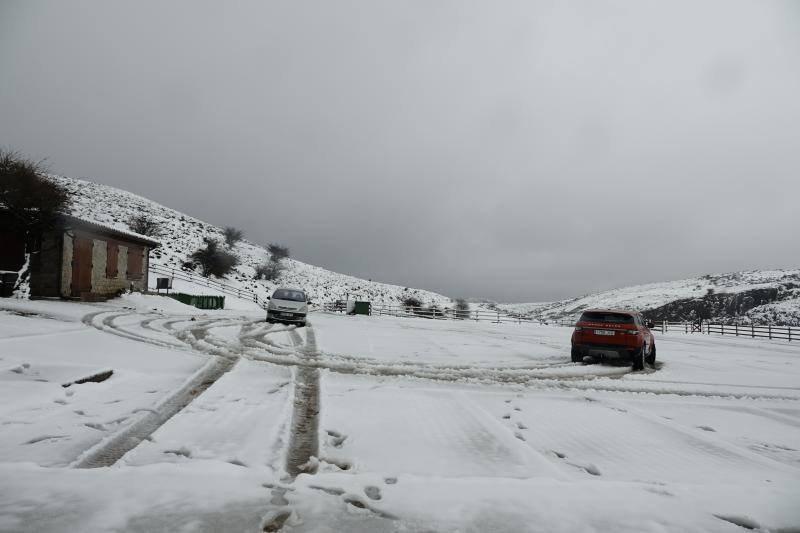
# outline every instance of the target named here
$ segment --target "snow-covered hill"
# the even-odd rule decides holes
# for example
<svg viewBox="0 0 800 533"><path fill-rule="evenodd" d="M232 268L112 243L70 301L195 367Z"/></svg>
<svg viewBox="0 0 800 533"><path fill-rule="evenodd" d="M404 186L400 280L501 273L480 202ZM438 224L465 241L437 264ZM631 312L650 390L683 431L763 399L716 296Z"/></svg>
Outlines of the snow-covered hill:
<svg viewBox="0 0 800 533"><path fill-rule="evenodd" d="M159 224L162 234L157 238L163 245L151 253L151 263L180 269L191 253L203 245L203 238L210 237L224 243L223 229L217 227L138 195L112 187L80 179L51 175L52 179L64 186L73 196L72 214L79 217L129 232L128 220L135 215L145 215ZM441 307L451 306L451 298L433 292L383 283L373 282L333 272L292 259L285 260L286 269L275 282L254 279L255 268L269 260L270 254L264 247L245 240L237 243L231 251L240 258L240 262L235 271L220 281L257 294L262 298L270 294L275 287L280 285L305 288L313 301L320 302L344 298L346 293L379 304L397 303L408 296L414 296L426 304L435 304ZM274 235L274 241L281 242L281 235Z"/></svg>
<svg viewBox="0 0 800 533"><path fill-rule="evenodd" d="M548 320L575 318L583 310L589 308L623 308L644 311L654 319L685 320L697 318L758 323L800 325L800 269L786 270L757 270L705 276L674 281L632 286L550 303L497 304L500 309Z"/></svg>

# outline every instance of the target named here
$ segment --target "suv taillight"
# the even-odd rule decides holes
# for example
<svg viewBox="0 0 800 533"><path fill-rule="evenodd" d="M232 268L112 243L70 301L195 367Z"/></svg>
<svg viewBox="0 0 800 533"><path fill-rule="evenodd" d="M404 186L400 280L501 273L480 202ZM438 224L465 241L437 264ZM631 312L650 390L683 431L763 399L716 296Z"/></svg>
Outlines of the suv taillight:
<svg viewBox="0 0 800 533"><path fill-rule="evenodd" d="M574 331L578 332L583 330L584 328L580 326L576 326L574 330Z"/></svg>

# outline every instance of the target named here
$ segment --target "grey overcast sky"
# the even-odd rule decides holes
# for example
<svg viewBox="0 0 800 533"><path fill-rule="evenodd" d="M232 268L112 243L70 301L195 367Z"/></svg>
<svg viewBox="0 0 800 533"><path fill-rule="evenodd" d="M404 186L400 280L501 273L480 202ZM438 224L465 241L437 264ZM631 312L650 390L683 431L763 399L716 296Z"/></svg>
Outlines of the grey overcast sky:
<svg viewBox="0 0 800 533"><path fill-rule="evenodd" d="M461 296L511 301L543 301L636 283L751 268L798 267L800 216L800 2L763 0L401 1L116 2L0 0L0 145L46 160L51 171L128 189L212 223L241 227L251 241L288 243L298 259L344 273Z"/></svg>

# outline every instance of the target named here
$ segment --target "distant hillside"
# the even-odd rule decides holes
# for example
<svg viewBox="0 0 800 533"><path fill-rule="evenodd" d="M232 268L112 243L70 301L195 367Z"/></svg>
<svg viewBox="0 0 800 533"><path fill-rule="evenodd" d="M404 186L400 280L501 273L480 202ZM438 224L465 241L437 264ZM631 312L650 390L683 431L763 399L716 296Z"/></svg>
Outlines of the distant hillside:
<svg viewBox="0 0 800 533"><path fill-rule="evenodd" d="M163 245L151 253L151 263L180 269L190 254L203 244L203 237L210 237L224 243L222 229L130 192L80 179L51 175L52 179L61 184L70 191L73 201L72 215L124 230L129 230L127 222L133 215L145 215L158 223L163 234L157 238ZM231 251L240 258L240 265L221 281L255 293L262 297L270 294L276 286L282 285L304 288L313 300L318 302L342 298L346 293L367 299L375 303L397 303L407 296L414 296L426 304L450 306L452 301L448 297L429 291L369 281L333 272L292 259L284 260L287 268L275 282L254 279L255 268L269 259L269 253L263 246L244 240L236 244ZM272 241L282 243L281 235L275 235Z"/></svg>
<svg viewBox="0 0 800 533"><path fill-rule="evenodd" d="M550 303L510 304L497 304L500 309L546 320L574 319L585 309L594 307L635 309L642 311L653 320L693 320L697 318L745 323L757 323L791 325L800 325L800 269L780 270L747 271L698 277L675 281L632 286Z"/></svg>

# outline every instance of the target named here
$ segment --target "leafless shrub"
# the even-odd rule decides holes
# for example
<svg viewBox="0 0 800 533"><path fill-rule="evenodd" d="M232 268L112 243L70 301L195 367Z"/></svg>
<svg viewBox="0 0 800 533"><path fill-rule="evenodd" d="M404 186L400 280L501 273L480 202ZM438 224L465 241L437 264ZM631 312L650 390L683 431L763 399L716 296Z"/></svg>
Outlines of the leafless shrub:
<svg viewBox="0 0 800 533"><path fill-rule="evenodd" d="M470 306L468 302L464 299L456 299L454 307L454 314L455 318L460 319L464 319L469 317L470 313Z"/></svg>
<svg viewBox="0 0 800 533"><path fill-rule="evenodd" d="M267 250L268 250L271 256L271 260L275 262L279 262L282 260L290 257L290 251L287 246L274 243L272 243L267 246Z"/></svg>
<svg viewBox="0 0 800 533"><path fill-rule="evenodd" d="M232 247L238 242L242 240L244 236L244 231L236 228L228 226L224 228L223 233L226 243L228 247Z"/></svg>
<svg viewBox="0 0 800 533"><path fill-rule="evenodd" d="M158 237L162 233L160 224L148 216L143 214L134 215L129 218L127 222L128 227L134 232L143 235L151 237Z"/></svg>
<svg viewBox="0 0 800 533"><path fill-rule="evenodd" d="M36 163L21 156L18 152L0 149L0 211L4 211L10 216L6 226L19 229L30 235L52 227L58 214L66 212L71 203L68 191L63 187L47 178L40 163Z"/></svg>
<svg viewBox="0 0 800 533"><path fill-rule="evenodd" d="M195 251L190 257L191 261L200 266L201 270L203 276L207 277L211 275L221 277L231 272L238 263L238 258L232 254L224 250L220 250L217 241L209 238L204 238L205 246Z"/></svg>
<svg viewBox="0 0 800 533"><path fill-rule="evenodd" d="M279 262L270 260L256 267L255 279L262 279L270 281L278 279L285 268L283 264Z"/></svg>

